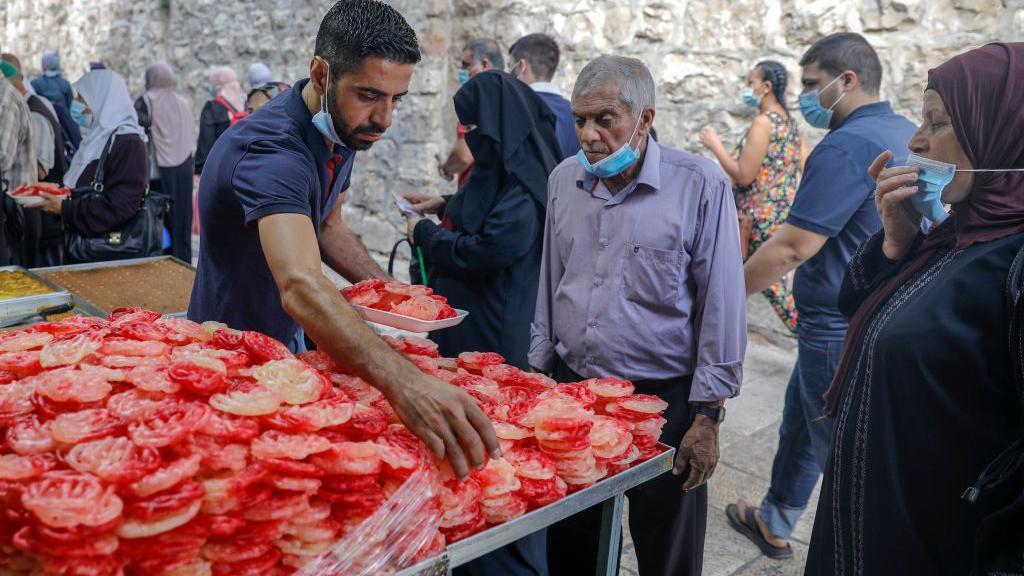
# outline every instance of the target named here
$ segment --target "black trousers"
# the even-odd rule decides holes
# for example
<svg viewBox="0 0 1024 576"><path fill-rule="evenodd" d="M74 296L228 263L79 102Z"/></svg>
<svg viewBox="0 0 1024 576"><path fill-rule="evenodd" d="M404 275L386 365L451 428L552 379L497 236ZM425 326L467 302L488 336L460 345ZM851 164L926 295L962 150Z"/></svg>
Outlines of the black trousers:
<svg viewBox="0 0 1024 576"><path fill-rule="evenodd" d="M682 487L688 470L679 476L666 473L626 492L629 505L629 528L636 552L640 576L699 576L702 571L704 542L706 530L708 496L706 484L684 494ZM595 505L548 528L548 563L551 576L591 576L595 575L600 532L601 506ZM664 415L667 421L661 436L661 442L677 448L693 420L694 414L688 402L692 375L671 380L634 382L637 393L657 395L670 404ZM553 376L559 383L584 380L559 359Z"/></svg>
<svg viewBox="0 0 1024 576"><path fill-rule="evenodd" d="M33 268L60 265L63 239L62 225L58 217L43 212L38 208L24 208L23 212L24 218L24 236L14 260L16 264L26 268Z"/></svg>
<svg viewBox="0 0 1024 576"><path fill-rule="evenodd" d="M453 570L453 576L547 576L556 574L547 570L545 554L546 548L546 531L542 530L525 536L514 542Z"/></svg>
<svg viewBox="0 0 1024 576"><path fill-rule="evenodd" d="M174 167L160 167L160 191L171 198L173 202L171 209L165 220L165 225L170 232L171 240L171 249L170 254L191 265L192 253L193 180L194 163L193 157L189 156L181 165Z"/></svg>

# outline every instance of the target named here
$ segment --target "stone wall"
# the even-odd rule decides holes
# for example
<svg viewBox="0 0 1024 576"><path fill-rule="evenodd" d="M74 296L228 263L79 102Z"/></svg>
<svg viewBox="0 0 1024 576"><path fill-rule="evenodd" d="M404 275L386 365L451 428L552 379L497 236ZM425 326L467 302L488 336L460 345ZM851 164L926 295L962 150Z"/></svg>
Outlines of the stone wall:
<svg viewBox="0 0 1024 576"><path fill-rule="evenodd" d="M360 154L345 215L375 253L384 254L404 230L388 193L413 191L446 192L452 187L436 175L435 155L445 153L453 140L455 118L449 102L456 88L455 61L464 43L474 36L494 36L506 47L523 34L540 31L555 35L563 50L563 62L555 80L568 94L578 70L596 54L612 52L641 58L650 66L659 87L656 124L663 143L699 152L696 134L704 124L714 125L728 143L735 141L746 127L750 113L738 100L741 77L758 59L773 58L784 62L791 72L790 103L795 102L798 57L816 38L842 30L862 32L879 51L884 65L883 94L902 113L916 120L927 69L956 53L994 39L1024 41L1024 0L622 0L393 0L419 34L425 57L414 77L412 92L400 108L394 126L371 151ZM290 81L305 76L318 23L330 2L304 0L4 0L0 1L0 48L19 54L29 69L37 68L42 50L54 48L62 53L65 72L72 80L85 71L90 60L101 60L124 75L135 94L141 90L143 68L155 59L165 59L179 71L182 85L199 110L206 93L205 72L211 65L231 64L243 78L250 61L265 61L279 78ZM812 142L821 137L819 132L806 128Z"/></svg>

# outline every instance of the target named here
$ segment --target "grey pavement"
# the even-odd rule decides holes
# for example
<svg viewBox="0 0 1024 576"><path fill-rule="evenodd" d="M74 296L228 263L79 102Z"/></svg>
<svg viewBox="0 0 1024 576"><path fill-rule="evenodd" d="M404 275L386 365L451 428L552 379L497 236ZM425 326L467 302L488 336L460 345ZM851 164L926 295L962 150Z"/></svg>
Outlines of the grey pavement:
<svg viewBox="0 0 1024 576"><path fill-rule="evenodd" d="M777 444L784 392L796 356L795 343L762 297L756 296L748 300L749 341L744 368L744 382L740 396L727 402L728 415L720 431L721 460L709 484L709 504L707 532L704 555L704 576L796 576L802 574L817 500L817 489L813 495L808 511L798 524L793 537L794 559L778 561L765 558L752 543L728 526L724 512L725 506L739 498L758 503L766 491L769 482L772 460ZM628 527L624 526L625 532L620 576L638 576L632 543L628 535Z"/></svg>

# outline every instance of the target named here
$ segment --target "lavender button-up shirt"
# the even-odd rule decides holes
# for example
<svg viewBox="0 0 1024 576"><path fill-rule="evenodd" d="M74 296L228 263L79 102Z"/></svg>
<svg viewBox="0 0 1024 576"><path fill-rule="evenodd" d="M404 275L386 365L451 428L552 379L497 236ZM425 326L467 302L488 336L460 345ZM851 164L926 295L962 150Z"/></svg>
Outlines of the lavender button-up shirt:
<svg viewBox="0 0 1024 576"><path fill-rule="evenodd" d="M562 162L549 176L545 240L529 360L533 367L550 372L558 356L577 373L587 377L609 376L639 380L664 380L693 374L690 402L706 402L735 396L740 389L746 341L745 291L736 212L730 184L719 168L707 159L658 145L650 138L638 177L614 196L598 179L586 174L574 157Z"/></svg>

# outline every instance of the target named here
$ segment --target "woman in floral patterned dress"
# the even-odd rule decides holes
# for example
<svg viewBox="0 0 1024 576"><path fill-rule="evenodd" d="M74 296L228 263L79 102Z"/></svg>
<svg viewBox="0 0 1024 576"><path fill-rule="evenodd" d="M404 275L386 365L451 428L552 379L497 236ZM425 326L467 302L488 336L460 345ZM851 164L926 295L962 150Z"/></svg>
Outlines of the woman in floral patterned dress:
<svg viewBox="0 0 1024 576"><path fill-rule="evenodd" d="M716 157L734 183L735 198L738 211L751 217L753 221L748 254L752 254L769 239L786 219L797 189L803 162L806 156L806 146L785 105L785 96L788 74L783 64L768 60L759 63L749 71L741 95L745 104L758 107L759 112L743 139L731 154L727 152L715 130L709 126L700 131L700 140ZM782 279L764 291L773 309L790 330L795 330L797 317L788 277Z"/></svg>

